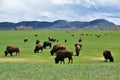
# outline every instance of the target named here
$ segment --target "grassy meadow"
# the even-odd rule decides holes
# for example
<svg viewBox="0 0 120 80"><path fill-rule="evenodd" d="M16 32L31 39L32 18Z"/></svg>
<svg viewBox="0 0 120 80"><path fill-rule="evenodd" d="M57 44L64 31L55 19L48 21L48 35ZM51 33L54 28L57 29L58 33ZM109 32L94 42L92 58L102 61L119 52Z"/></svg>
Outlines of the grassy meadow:
<svg viewBox="0 0 120 80"><path fill-rule="evenodd" d="M4 30L6 31L0 31L0 80L120 80L120 31L110 31L90 30L80 30L76 31L56 30L25 30L17 31L12 30L10 31ZM33 51L35 47L35 42L38 38L39 39L41 44L45 41L47 41L49 36L50 37L56 38L60 41L58 42L53 42L52 45L57 44L64 44L67 48L69 50L73 50L74 54L75 55L75 52L74 44L79 42L78 41L79 37L82 37L83 41L81 43L83 46L79 56L77 56L73 56L73 64L68 64L68 59L65 59L66 64L55 64L54 60L55 56L56 55L52 56L50 54L50 50L52 50L48 47L41 52L37 53L33 53ZM7 55L9 56L5 57L4 52L6 48L7 45L14 45L19 46L20 50L20 56L15 56L15 54L12 55L14 56ZM111 50L113 56L115 61L113 62L104 62L104 59L102 53L104 49L107 49ZM28 42L23 42L24 38L29 38ZM65 44L64 39L68 39L66 43ZM84 36L80 36L81 33L84 33ZM96 37L95 35L101 35L100 37ZM35 36L36 33L39 36Z"/></svg>

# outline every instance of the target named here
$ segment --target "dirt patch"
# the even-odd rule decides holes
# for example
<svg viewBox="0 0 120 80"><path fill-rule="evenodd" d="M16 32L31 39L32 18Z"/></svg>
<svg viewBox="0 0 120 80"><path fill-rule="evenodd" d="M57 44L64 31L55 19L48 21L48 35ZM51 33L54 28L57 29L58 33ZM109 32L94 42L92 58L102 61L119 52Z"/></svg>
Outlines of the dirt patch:
<svg viewBox="0 0 120 80"><path fill-rule="evenodd" d="M27 58L0 58L0 62L49 62L44 60L39 60Z"/></svg>
<svg viewBox="0 0 120 80"><path fill-rule="evenodd" d="M92 60L100 60L100 61L105 59L102 57L85 57L85 59Z"/></svg>

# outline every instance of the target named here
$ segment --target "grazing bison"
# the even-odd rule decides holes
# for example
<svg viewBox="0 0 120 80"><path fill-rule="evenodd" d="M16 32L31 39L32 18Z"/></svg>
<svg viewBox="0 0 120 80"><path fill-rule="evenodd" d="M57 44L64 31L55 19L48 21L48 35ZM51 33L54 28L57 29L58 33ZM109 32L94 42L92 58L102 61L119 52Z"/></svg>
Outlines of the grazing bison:
<svg viewBox="0 0 120 80"><path fill-rule="evenodd" d="M41 43L40 42L37 38L36 43L37 44Z"/></svg>
<svg viewBox="0 0 120 80"><path fill-rule="evenodd" d="M76 56L79 56L80 51L82 47L82 44L75 44L75 46Z"/></svg>
<svg viewBox="0 0 120 80"><path fill-rule="evenodd" d="M51 49L52 43L48 41L44 41L43 46L45 49L48 45Z"/></svg>
<svg viewBox="0 0 120 80"><path fill-rule="evenodd" d="M65 50L67 48L65 46L61 44L56 44L58 45L54 45L51 51L50 50L51 55L55 55L53 54L55 53L59 50Z"/></svg>
<svg viewBox="0 0 120 80"><path fill-rule="evenodd" d="M65 44L67 41L67 39L64 39Z"/></svg>
<svg viewBox="0 0 120 80"><path fill-rule="evenodd" d="M58 39L48 37L48 40L54 42Z"/></svg>
<svg viewBox="0 0 120 80"><path fill-rule="evenodd" d="M34 51L34 53L40 52L39 51L40 49L42 53L43 49L43 46L39 44L36 44Z"/></svg>
<svg viewBox="0 0 120 80"><path fill-rule="evenodd" d="M64 60L64 58L68 58L69 59L68 64L71 62L72 63L73 62L72 55L73 57L73 52L69 50L58 50L56 53L55 63L59 63L59 60L61 64L62 62L65 63Z"/></svg>
<svg viewBox="0 0 120 80"><path fill-rule="evenodd" d="M11 53L16 52L16 57L19 52L19 56L20 54L19 47L10 45L11 46L7 46L5 51L4 52L6 57L9 53L11 57L12 55L13 54Z"/></svg>
<svg viewBox="0 0 120 80"><path fill-rule="evenodd" d="M82 37L80 37L78 41L78 42L82 42Z"/></svg>
<svg viewBox="0 0 120 80"><path fill-rule="evenodd" d="M24 38L24 42L27 42L28 40L28 38Z"/></svg>
<svg viewBox="0 0 120 80"><path fill-rule="evenodd" d="M104 50L103 53L104 59L105 57L105 61L106 63L109 59L110 62L114 62L114 59L112 55L111 54L110 50Z"/></svg>
<svg viewBox="0 0 120 80"><path fill-rule="evenodd" d="M38 35L37 34L33 35L37 37Z"/></svg>

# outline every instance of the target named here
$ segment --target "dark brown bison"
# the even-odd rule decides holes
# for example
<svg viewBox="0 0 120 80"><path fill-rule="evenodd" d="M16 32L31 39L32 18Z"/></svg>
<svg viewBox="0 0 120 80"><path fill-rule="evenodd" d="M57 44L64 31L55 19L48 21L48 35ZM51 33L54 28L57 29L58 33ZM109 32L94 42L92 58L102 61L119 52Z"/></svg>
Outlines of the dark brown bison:
<svg viewBox="0 0 120 80"><path fill-rule="evenodd" d="M67 39L64 39L65 44L67 41Z"/></svg>
<svg viewBox="0 0 120 80"><path fill-rule="evenodd" d="M6 57L9 53L11 57L12 55L13 54L11 53L16 52L16 57L18 53L20 56L20 52L19 47L10 45L11 46L7 46L5 51L4 52Z"/></svg>
<svg viewBox="0 0 120 80"><path fill-rule="evenodd" d="M110 62L114 62L114 59L112 55L111 54L110 50L104 50L103 53L104 59L105 57L105 61L106 63L109 59Z"/></svg>
<svg viewBox="0 0 120 80"><path fill-rule="evenodd" d="M53 54L54 56L54 52L55 53L59 50L65 50L66 49L65 45L59 44L56 45L55 44L50 52L52 56Z"/></svg>
<svg viewBox="0 0 120 80"><path fill-rule="evenodd" d="M37 34L33 35L37 37L39 35Z"/></svg>
<svg viewBox="0 0 120 80"><path fill-rule="evenodd" d="M43 46L45 49L48 45L50 48L52 47L52 43L49 41L45 41L43 42Z"/></svg>
<svg viewBox="0 0 120 80"><path fill-rule="evenodd" d="M28 40L28 38L24 38L24 42L27 42Z"/></svg>
<svg viewBox="0 0 120 80"><path fill-rule="evenodd" d="M76 56L79 56L80 51L82 47L82 44L75 44L75 46Z"/></svg>
<svg viewBox="0 0 120 80"><path fill-rule="evenodd" d="M40 49L42 53L43 49L43 46L39 44L36 44L34 51L34 53L40 52L39 51Z"/></svg>
<svg viewBox="0 0 120 80"><path fill-rule="evenodd" d="M64 60L64 58L68 58L69 62L68 60L68 65L70 62L73 63L73 58L72 60L73 52L69 50L58 50L56 53L55 63L59 63L59 60L61 64L62 62L65 63Z"/></svg>
<svg viewBox="0 0 120 80"><path fill-rule="evenodd" d="M78 41L78 42L82 42L82 37L80 37Z"/></svg>
<svg viewBox="0 0 120 80"><path fill-rule="evenodd" d="M36 42L36 44L39 44L40 42L41 41L37 39Z"/></svg>
<svg viewBox="0 0 120 80"><path fill-rule="evenodd" d="M58 39L48 37L48 40L54 42Z"/></svg>

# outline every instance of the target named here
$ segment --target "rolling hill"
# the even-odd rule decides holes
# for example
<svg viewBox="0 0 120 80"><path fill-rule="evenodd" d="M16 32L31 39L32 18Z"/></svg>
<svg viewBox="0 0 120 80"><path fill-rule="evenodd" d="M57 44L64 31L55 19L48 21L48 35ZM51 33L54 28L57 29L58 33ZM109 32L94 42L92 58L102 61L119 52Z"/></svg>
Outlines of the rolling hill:
<svg viewBox="0 0 120 80"><path fill-rule="evenodd" d="M117 25L104 19L97 19L95 20L87 22L76 21L72 21L70 22L63 20L57 20L53 22L41 21L24 21L16 23L8 22L0 22L0 30L13 30L22 29L20 30L29 29L36 29L34 30L39 29L56 29L54 30L59 29L64 29L62 30L71 29L76 29L74 30L79 29L102 29L100 30L109 29L120 29L120 27Z"/></svg>

